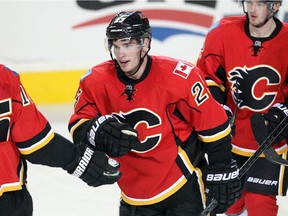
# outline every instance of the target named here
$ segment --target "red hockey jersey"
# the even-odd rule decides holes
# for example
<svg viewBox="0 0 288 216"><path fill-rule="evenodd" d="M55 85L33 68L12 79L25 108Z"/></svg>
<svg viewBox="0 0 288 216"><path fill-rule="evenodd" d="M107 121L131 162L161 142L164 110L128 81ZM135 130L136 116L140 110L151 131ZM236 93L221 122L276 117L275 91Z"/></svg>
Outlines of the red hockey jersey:
<svg viewBox="0 0 288 216"><path fill-rule="evenodd" d="M248 25L245 17L228 17L222 19L212 27L207 35L202 52L198 60L197 65L203 72L207 80L208 86L217 86L227 93L227 105L234 111L238 103L238 111L236 121L236 136L232 138L233 152L245 156L251 156L255 150L259 147L254 137L250 123L250 117L255 112L265 113L274 104L278 102L282 103L287 99L288 93L287 72L288 74L288 25L281 23L278 19L274 18L277 26L273 33L268 38L255 38L250 35ZM275 147L279 153L287 152L287 146L284 141Z"/></svg>
<svg viewBox="0 0 288 216"><path fill-rule="evenodd" d="M116 160L120 161L120 170L123 174L118 183L122 193L122 198L128 203L135 205L146 205L156 203L165 199L175 192L187 181L176 162L176 158L180 157L191 173L196 172L201 176L201 172L192 166L186 155L176 143L174 135L178 136L182 141L186 140L192 131L196 131L199 139L204 143L211 143L229 136L231 130L225 113L221 106L213 98L207 88L203 75L200 70L190 63L169 58L152 56L149 64L141 78L133 83L128 83L134 81L126 79L116 72L115 65L112 59L94 67L81 79L79 88L76 97L74 114L70 118L69 129L72 136L78 127L84 122L98 115L112 114L121 121L127 123L137 130L142 145ZM178 110L182 114L183 120L175 114ZM133 91L132 95L127 94L127 91Z"/></svg>
<svg viewBox="0 0 288 216"><path fill-rule="evenodd" d="M4 192L17 190L21 189L23 184L25 181L26 171L24 165L25 161L21 159L21 155L28 155L41 148L47 144L54 136L50 126L42 114L38 112L34 104L26 93L20 81L18 74L4 66L0 64L0 197Z"/></svg>

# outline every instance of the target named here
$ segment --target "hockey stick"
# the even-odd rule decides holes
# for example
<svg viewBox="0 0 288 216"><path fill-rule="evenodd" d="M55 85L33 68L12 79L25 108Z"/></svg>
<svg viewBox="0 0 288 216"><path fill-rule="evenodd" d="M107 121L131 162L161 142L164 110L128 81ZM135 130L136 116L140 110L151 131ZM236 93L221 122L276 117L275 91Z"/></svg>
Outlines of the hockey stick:
<svg viewBox="0 0 288 216"><path fill-rule="evenodd" d="M242 178L244 175L250 168L264 151L269 147L270 147L276 138L280 135L287 125L286 119L287 121L287 115L280 123L266 138L261 144L257 150L254 153L242 166L239 170L239 178ZM218 204L218 201L214 198L212 198L210 204L201 212L199 216L206 216L216 208ZM255 120L256 123L256 121L260 121L256 119ZM254 117L254 118L258 118L256 117L258 116Z"/></svg>
<svg viewBox="0 0 288 216"><path fill-rule="evenodd" d="M254 118L251 118L251 124L254 136L258 143L259 144L263 142L264 142L266 136L268 135L264 132L268 130L266 130L267 123L264 118L261 114L255 114ZM288 161L279 156L273 147L271 145L271 147L267 149L263 152L267 160L268 160L273 163L275 163L281 165L288 166ZM283 123L281 124L280 122L280 127L284 127L282 129L282 131L287 127L288 123L288 118L287 116L283 119ZM286 121L286 125L285 123Z"/></svg>
<svg viewBox="0 0 288 216"><path fill-rule="evenodd" d="M234 114L231 120L231 126L232 128L235 124L236 117L238 112L239 106L238 107L239 102L239 98L238 85L238 81L236 80L235 84L236 88L235 93L236 91L235 96L235 101L236 107L234 111Z"/></svg>
<svg viewBox="0 0 288 216"><path fill-rule="evenodd" d="M279 156L273 147L271 147L269 148L264 151L264 156L265 154L266 159L273 163L275 163L281 165L288 166L288 160L286 160Z"/></svg>

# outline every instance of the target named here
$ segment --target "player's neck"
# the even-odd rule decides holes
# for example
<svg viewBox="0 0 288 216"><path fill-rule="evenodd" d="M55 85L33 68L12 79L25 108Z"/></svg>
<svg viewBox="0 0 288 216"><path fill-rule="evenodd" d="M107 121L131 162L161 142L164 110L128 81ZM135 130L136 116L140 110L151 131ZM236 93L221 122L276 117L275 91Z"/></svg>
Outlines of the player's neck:
<svg viewBox="0 0 288 216"><path fill-rule="evenodd" d="M140 79L144 72L147 64L147 60L148 58L149 57L145 56L143 62L137 72L131 76L128 77L131 79L136 80Z"/></svg>
<svg viewBox="0 0 288 216"><path fill-rule="evenodd" d="M249 24L249 29L251 36L258 38L266 38L270 36L276 27L276 24L273 18L271 18L267 23L260 27L256 27Z"/></svg>

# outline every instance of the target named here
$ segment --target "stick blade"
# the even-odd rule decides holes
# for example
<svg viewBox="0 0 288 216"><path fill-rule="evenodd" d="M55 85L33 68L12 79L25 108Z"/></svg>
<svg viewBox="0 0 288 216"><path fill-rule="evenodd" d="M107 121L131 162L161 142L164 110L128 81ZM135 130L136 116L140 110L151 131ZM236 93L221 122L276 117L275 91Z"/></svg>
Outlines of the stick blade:
<svg viewBox="0 0 288 216"><path fill-rule="evenodd" d="M250 120L254 136L260 147L269 135L265 125L265 120L262 114L258 113L257 113L253 115ZM271 146L263 152L267 160L268 160L273 163L275 163L281 165L288 166L288 161L279 156L273 147Z"/></svg>
<svg viewBox="0 0 288 216"><path fill-rule="evenodd" d="M271 147L267 149L263 152L266 158L273 163L275 163L281 165L288 166L288 161L279 156L273 147Z"/></svg>

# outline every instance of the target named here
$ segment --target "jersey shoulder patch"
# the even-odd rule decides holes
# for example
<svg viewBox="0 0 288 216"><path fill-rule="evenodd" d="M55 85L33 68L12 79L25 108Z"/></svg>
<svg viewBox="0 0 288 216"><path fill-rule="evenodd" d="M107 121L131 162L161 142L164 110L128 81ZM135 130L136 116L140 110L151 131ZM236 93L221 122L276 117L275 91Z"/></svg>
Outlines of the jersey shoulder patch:
<svg viewBox="0 0 288 216"><path fill-rule="evenodd" d="M194 67L194 65L189 64L183 61L179 61L177 65L176 64L176 68L173 70L173 74L177 75L185 79L187 79Z"/></svg>

